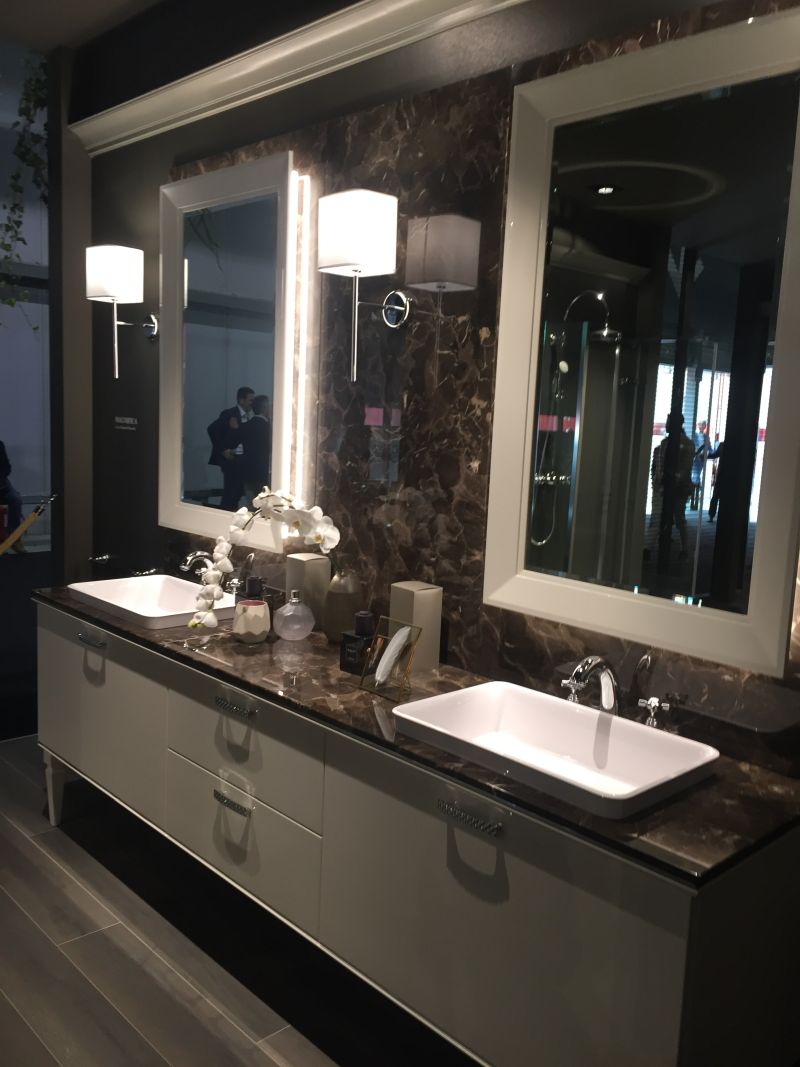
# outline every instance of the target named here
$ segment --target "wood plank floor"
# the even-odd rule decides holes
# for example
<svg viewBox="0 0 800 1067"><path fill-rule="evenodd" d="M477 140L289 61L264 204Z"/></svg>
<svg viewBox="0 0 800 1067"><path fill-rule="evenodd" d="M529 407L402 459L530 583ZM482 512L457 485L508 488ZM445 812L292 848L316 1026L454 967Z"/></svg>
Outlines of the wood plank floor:
<svg viewBox="0 0 800 1067"><path fill-rule="evenodd" d="M263 1067L470 1067L471 1061L87 783L79 781L66 786L63 824L54 830L46 820L43 766L35 737L0 742L0 1061L4 1067L131 1067L138 1064L195 1067L253 1064Z"/></svg>

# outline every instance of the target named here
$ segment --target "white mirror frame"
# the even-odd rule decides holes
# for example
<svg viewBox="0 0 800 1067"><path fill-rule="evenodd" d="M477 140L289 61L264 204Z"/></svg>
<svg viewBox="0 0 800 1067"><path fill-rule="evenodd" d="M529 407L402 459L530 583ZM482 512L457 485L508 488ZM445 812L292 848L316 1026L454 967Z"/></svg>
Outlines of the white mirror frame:
<svg viewBox="0 0 800 1067"><path fill-rule="evenodd" d="M515 91L503 260L498 359L489 494L484 599L488 604L775 676L784 675L798 555L800 515L800 298L800 150L796 141L776 331L773 376L748 614L681 605L666 600L525 569L525 545L551 162L555 126L710 89L800 70L800 12L793 10L650 48L519 86Z"/></svg>
<svg viewBox="0 0 800 1067"><path fill-rule="evenodd" d="M183 221L187 212L224 204L228 205L275 193L278 198L277 224L273 409L272 429L273 437L272 467L274 484L288 487L291 464L294 323L287 328L286 315L294 316L294 301L288 299L287 276L294 283L297 265L287 263L293 206L292 153L289 152L191 177L160 187L160 293L161 335L159 445L159 525L209 537L225 534L228 529L220 510L184 502L181 498L182 428L183 396L184 333L183 329L184 287ZM282 551L281 525L257 518L248 531L246 545L276 552Z"/></svg>

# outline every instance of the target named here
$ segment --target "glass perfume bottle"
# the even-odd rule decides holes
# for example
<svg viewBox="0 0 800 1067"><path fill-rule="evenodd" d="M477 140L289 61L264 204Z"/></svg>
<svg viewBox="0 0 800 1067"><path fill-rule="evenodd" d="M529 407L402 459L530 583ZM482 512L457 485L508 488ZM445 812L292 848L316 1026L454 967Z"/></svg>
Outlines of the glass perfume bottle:
<svg viewBox="0 0 800 1067"><path fill-rule="evenodd" d="M315 620L312 611L300 600L299 590L291 590L288 602L274 613L273 628L280 638L291 641L301 640L310 634L313 629Z"/></svg>

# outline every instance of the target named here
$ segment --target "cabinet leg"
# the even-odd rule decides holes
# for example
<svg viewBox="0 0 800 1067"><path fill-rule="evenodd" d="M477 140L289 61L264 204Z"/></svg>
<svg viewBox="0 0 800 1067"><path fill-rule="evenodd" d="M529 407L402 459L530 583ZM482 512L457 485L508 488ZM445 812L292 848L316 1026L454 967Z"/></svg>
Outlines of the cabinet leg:
<svg viewBox="0 0 800 1067"><path fill-rule="evenodd" d="M68 768L48 752L44 752L45 772L49 819L51 826L59 826L61 819L64 785L73 776Z"/></svg>

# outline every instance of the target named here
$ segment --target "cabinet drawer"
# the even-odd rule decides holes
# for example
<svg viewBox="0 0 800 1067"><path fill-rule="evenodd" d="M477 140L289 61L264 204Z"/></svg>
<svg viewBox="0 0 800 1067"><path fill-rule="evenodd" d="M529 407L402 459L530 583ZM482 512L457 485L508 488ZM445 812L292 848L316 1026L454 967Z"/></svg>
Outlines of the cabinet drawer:
<svg viewBox="0 0 800 1067"><path fill-rule="evenodd" d="M324 732L321 727L276 705L210 679L194 671L185 669L173 678L173 687L169 693L168 742L170 748L210 771L235 783L239 775L241 785L266 804L320 834L322 826Z"/></svg>
<svg viewBox="0 0 800 1067"><path fill-rule="evenodd" d="M169 834L222 873L299 927L316 937L318 930L321 853L321 838L235 787L170 751L167 756L166 829Z"/></svg>

